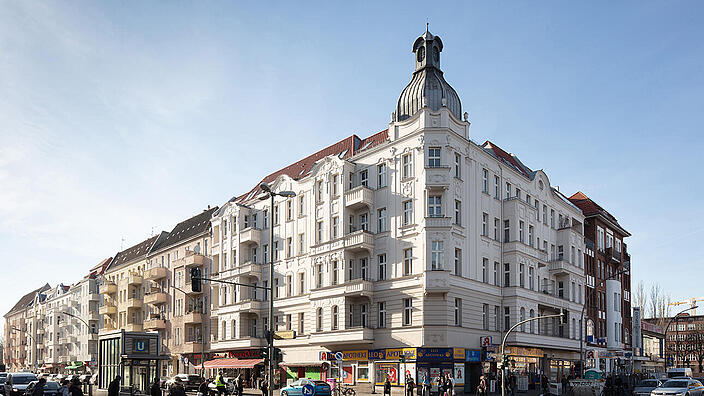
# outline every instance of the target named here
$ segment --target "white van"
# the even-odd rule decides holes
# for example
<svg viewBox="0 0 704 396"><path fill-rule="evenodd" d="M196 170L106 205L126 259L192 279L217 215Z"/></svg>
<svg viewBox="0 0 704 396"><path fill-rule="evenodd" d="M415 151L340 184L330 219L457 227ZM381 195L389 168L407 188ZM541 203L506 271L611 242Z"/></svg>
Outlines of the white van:
<svg viewBox="0 0 704 396"><path fill-rule="evenodd" d="M688 377L692 378L692 372L691 368L669 368L667 372L667 377L669 378Z"/></svg>

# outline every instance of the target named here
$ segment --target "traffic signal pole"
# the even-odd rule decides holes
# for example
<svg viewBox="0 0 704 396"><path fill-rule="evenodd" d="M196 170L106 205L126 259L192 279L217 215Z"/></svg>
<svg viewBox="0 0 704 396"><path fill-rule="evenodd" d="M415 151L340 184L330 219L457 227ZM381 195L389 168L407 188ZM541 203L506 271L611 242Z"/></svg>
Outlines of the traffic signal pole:
<svg viewBox="0 0 704 396"><path fill-rule="evenodd" d="M505 354L505 343L509 334L515 330L519 326L525 323L536 320L550 318L559 317L561 324L567 323L566 312L562 310L560 314L546 315L533 318L526 319L518 322L509 329L504 336L501 345L501 374L501 396L505 396L505 381L506 371L505 373L506 363L508 360Z"/></svg>

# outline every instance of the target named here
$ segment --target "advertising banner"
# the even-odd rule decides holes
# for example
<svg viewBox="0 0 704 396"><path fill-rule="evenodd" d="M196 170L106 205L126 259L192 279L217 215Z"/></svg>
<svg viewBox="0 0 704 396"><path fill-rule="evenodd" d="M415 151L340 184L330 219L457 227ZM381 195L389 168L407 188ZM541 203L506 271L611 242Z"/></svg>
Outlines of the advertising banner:
<svg viewBox="0 0 704 396"><path fill-rule="evenodd" d="M455 363L453 377L455 380L456 385L461 386L459 385L464 385L465 377L465 368L464 363Z"/></svg>
<svg viewBox="0 0 704 396"><path fill-rule="evenodd" d="M427 361L441 361L452 360L453 352L451 348L417 348L417 356L418 360Z"/></svg>
<svg viewBox="0 0 704 396"><path fill-rule="evenodd" d="M632 344L634 351L638 351L642 348L641 341L642 343L641 330L642 326L641 321L641 307L634 307L632 310Z"/></svg>

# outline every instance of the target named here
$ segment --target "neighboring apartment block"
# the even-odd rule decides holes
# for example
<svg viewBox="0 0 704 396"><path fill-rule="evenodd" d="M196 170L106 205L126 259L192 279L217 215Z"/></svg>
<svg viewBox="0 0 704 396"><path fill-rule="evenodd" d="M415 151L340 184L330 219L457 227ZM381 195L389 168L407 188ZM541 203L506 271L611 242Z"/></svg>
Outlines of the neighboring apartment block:
<svg viewBox="0 0 704 396"><path fill-rule="evenodd" d="M413 44L416 69L408 86L402 93L388 129L364 139L351 136L264 178L274 191L292 190L296 197L277 200L273 209L258 187L225 203L213 218L212 266L209 270L213 278L274 288L274 330L297 330L297 339L275 341L282 348L288 376L335 376L344 370L346 383L377 381L392 370L399 373L398 353L406 355L406 369L419 378L445 370L461 370L477 386L483 337L493 337L493 344L500 343L501 334L519 320L567 310L570 320L562 325L556 318L524 325L509 337L510 353L521 369L535 374L540 370L555 378L568 372L579 358L581 314L585 281L583 262L584 245L582 212L552 186L545 172L532 170L491 142L478 145L469 139L469 125L458 96L445 80L440 69L441 39L427 32ZM266 345L264 331L269 327L267 296L254 288L212 284L211 350L219 355L253 350ZM269 279L267 265L271 243L274 249L275 278ZM328 352L344 352L343 365L327 361ZM486 360L488 372L497 366ZM274 241L269 239L270 227L274 227Z"/></svg>
<svg viewBox="0 0 704 396"><path fill-rule="evenodd" d="M606 372L627 370L631 360L632 350L631 329L632 325L631 302L631 259L624 239L632 235L618 223L616 218L583 193L579 192L570 197L570 201L582 210L585 216L585 235L587 248L585 252L586 297L586 306L587 362L587 367L597 367Z"/></svg>
<svg viewBox="0 0 704 396"><path fill-rule="evenodd" d="M5 320L4 333L4 359L8 371L20 371L26 369L32 369L36 367L37 354L38 346L36 341L43 342L42 338L37 339L36 335L37 323L37 317L32 307L44 298L43 293L51 287L47 284L21 297L15 305L4 316Z"/></svg>

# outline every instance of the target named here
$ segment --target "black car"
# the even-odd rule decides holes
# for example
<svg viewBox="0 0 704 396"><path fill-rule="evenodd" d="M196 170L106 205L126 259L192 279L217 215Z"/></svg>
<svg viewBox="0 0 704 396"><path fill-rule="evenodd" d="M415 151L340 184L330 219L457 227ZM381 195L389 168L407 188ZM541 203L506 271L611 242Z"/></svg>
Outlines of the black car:
<svg viewBox="0 0 704 396"><path fill-rule="evenodd" d="M181 383L186 391L197 391L200 385L204 380L204 378L198 375L192 374L178 374L164 382L163 386L167 388L171 386L175 382L176 378L180 379Z"/></svg>
<svg viewBox="0 0 704 396"><path fill-rule="evenodd" d="M60 386L58 382L54 381L46 381L44 388L44 396L58 396L58 390ZM24 393L25 396L31 396L32 392L38 381L31 381L28 385Z"/></svg>
<svg viewBox="0 0 704 396"><path fill-rule="evenodd" d="M8 373L4 386L4 396L22 396L30 382L37 381L36 375L32 373Z"/></svg>
<svg viewBox="0 0 704 396"><path fill-rule="evenodd" d="M4 395L4 385L7 375L7 373L5 372L1 372L0 375L0 395Z"/></svg>

